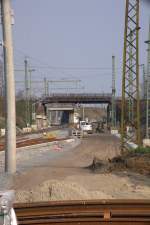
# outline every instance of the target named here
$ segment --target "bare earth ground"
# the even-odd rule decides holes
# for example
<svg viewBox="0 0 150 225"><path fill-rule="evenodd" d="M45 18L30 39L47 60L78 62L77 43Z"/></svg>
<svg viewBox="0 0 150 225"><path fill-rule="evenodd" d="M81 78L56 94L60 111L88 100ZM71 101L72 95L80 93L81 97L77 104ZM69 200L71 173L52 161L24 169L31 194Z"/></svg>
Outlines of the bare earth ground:
<svg viewBox="0 0 150 225"><path fill-rule="evenodd" d="M57 152L57 157L54 157L44 162L44 158L36 160L36 164L14 176L12 188L16 189L16 202L24 202L56 200L99 199L113 199L111 198L120 199L150 199L150 180L148 176L141 175L137 173L126 171L103 173L92 173L87 167L91 165L94 157L104 160L110 159L120 153L119 146L119 139L108 134L102 134L98 135L92 135L82 140L80 145L72 149L65 151ZM40 167L38 164L39 160Z"/></svg>

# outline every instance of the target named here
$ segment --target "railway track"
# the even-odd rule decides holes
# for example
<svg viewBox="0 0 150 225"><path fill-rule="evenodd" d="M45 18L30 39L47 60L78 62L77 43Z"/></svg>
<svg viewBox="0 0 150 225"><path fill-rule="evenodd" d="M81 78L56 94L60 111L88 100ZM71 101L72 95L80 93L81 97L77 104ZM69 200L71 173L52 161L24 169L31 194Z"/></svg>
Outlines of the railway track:
<svg viewBox="0 0 150 225"><path fill-rule="evenodd" d="M38 138L34 139L30 139L22 141L16 143L16 147L18 148L22 147L33 146L35 145L47 143L55 141L62 141L68 139L66 138L58 138L60 139L56 138L46 138L48 139L44 138L46 139L42 138ZM0 144L0 151L4 151L4 144Z"/></svg>
<svg viewBox="0 0 150 225"><path fill-rule="evenodd" d="M66 138L56 138L58 137L45 138L41 137L33 138L29 137L31 138L27 137L30 136L33 134L42 134L47 131L50 132L57 131L59 128L60 130L66 128L66 126L62 125L64 126L57 126L57 129L54 127L50 129L46 129L44 130L31 133L27 134L22 134L18 136L17 135L17 139L16 146L17 148L29 146L40 144L49 143L47 142L66 140ZM5 143L4 144L5 139L4 138L0 138L0 151L4 151Z"/></svg>
<svg viewBox="0 0 150 225"><path fill-rule="evenodd" d="M141 200L133 201L113 200L109 201L105 200L99 201L73 201L53 202L33 203L19 204L15 204L15 211L17 216L18 224L24 225L28 224L35 225L49 224L54 225L59 224L63 225L67 224L68 225L77 225L81 224L86 225L150 225L150 200L144 200L146 201Z"/></svg>

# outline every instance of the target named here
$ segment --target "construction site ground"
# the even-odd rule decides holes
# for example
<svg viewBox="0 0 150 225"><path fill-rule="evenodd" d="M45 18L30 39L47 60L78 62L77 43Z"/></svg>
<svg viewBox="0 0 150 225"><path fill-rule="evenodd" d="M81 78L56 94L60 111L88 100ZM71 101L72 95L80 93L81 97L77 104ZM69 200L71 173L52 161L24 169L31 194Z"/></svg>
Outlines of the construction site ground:
<svg viewBox="0 0 150 225"><path fill-rule="evenodd" d="M120 140L117 138L107 133L107 134L97 134L89 135L81 140L73 140L65 143L62 141L40 148L28 149L28 151L22 151L18 157L18 171L16 175L5 178L5 182L1 185L1 189L5 187L11 188L16 191L16 202L32 202L54 200L75 200L106 199L149 199L150 193L150 178L149 174L141 174L139 171L127 169L124 165L119 166L118 169L114 168L101 167L101 163L106 162L111 163L112 158L120 155ZM95 165L93 166L93 161Z"/></svg>

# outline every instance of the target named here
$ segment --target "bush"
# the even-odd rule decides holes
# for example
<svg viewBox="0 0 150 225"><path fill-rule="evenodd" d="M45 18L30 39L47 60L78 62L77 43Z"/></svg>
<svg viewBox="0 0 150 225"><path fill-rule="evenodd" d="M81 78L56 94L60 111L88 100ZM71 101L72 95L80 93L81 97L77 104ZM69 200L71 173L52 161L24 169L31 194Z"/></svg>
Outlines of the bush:
<svg viewBox="0 0 150 225"><path fill-rule="evenodd" d="M133 151L136 153L141 153L145 154L150 153L150 147L138 147Z"/></svg>

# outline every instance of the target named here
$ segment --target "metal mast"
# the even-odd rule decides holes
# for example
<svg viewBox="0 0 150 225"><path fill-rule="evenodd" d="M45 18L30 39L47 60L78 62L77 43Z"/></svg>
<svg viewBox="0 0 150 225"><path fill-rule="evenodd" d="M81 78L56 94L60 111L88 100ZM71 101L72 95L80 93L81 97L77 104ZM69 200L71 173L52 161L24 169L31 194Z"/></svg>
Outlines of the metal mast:
<svg viewBox="0 0 150 225"><path fill-rule="evenodd" d="M30 123L30 108L29 97L30 93L29 93L30 91L29 86L28 71L28 63L27 59L24 60L25 68L25 111L26 119L25 117L26 121L26 125L27 127Z"/></svg>
<svg viewBox="0 0 150 225"><path fill-rule="evenodd" d="M29 84L29 98L30 102L28 103L31 103L32 97L32 72L35 72L35 69L30 68L28 71L29 73L29 82L28 80Z"/></svg>
<svg viewBox="0 0 150 225"><path fill-rule="evenodd" d="M146 92L146 138L149 138L150 122L150 21L149 23L149 29L148 40L144 43L148 44L147 55L147 74L146 79L147 77L146 82L147 80L146 85L147 83L146 88L147 86L146 90L147 94Z"/></svg>
<svg viewBox="0 0 150 225"><path fill-rule="evenodd" d="M124 40L124 44L123 67L122 90L122 105L121 128L121 137L122 151L125 147L127 142L133 141L140 145L141 141L140 134L140 110L139 87L139 0L126 0L126 10L125 21ZM133 101L134 113L134 114L133 118L129 118L129 107L127 107L127 102L128 104L129 99ZM132 41L131 38L131 32L132 34ZM132 48L132 55L131 52L131 46ZM132 66L131 63L131 58L132 60ZM131 91L131 87L132 85L132 89ZM132 73L132 78L131 76ZM131 79L128 78L130 77Z"/></svg>
<svg viewBox="0 0 150 225"><path fill-rule="evenodd" d="M143 98L145 101L147 94L147 90L146 92L147 86L147 80L145 68L145 67L144 63L142 66L143 70Z"/></svg>
<svg viewBox="0 0 150 225"><path fill-rule="evenodd" d="M49 84L46 77L44 79L44 95L46 98L49 94Z"/></svg>
<svg viewBox="0 0 150 225"><path fill-rule="evenodd" d="M142 87L141 94L143 102L144 103L142 107L141 122L143 126L144 124L144 130L141 132L144 134L142 134L145 139L146 135L146 121L147 109L146 111L147 107L147 81L146 72L145 65L143 64L139 65L142 67L142 76L143 74Z"/></svg>
<svg viewBox="0 0 150 225"><path fill-rule="evenodd" d="M112 123L112 127L115 128L116 126L116 109L115 96L116 92L115 83L116 74L114 73L116 73L115 68L115 56L112 56L112 121L111 121Z"/></svg>

